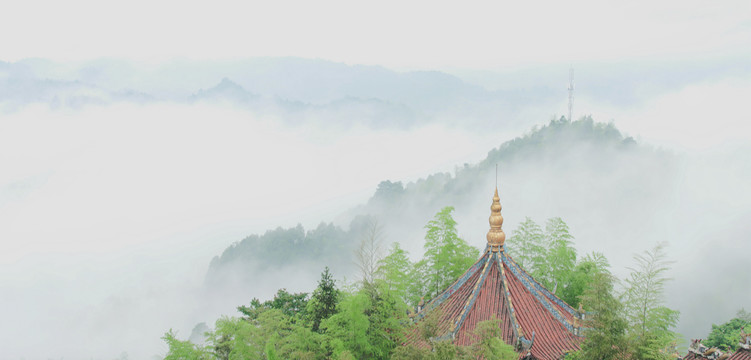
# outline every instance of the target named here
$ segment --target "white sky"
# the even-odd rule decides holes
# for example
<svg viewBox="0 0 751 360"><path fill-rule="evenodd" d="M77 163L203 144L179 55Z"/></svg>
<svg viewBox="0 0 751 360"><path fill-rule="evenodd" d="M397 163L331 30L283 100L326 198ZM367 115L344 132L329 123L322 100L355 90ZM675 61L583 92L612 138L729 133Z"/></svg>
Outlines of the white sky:
<svg viewBox="0 0 751 360"><path fill-rule="evenodd" d="M206 59L266 56L297 56L363 64L375 64L398 68L496 68L540 63L659 57L718 56L748 52L751 44L751 2L745 0L713 1L535 1L473 1L451 2L386 0L382 1L201 1L33 1L6 1L0 14L0 59L10 62L31 56L61 60L78 60L102 57L126 57L142 61L159 61L175 57Z"/></svg>
<svg viewBox="0 0 751 360"><path fill-rule="evenodd" d="M0 125L0 162L4 169L0 177L0 225L0 238L16 240L3 242L0 264L40 250L67 253L84 251L109 252L121 250L125 246L148 242L170 234L223 222L254 220L253 226L260 232L280 225L292 226L301 221L307 226L334 219L339 211L367 200L379 182L385 179L414 179L436 171L452 170L455 164L478 161L496 143L495 139L440 126L428 126L412 131L374 131L369 129L325 130L304 126L294 128L256 117L244 111L217 106L155 105L114 105L83 110L51 112L43 107L35 107L5 116Z"/></svg>

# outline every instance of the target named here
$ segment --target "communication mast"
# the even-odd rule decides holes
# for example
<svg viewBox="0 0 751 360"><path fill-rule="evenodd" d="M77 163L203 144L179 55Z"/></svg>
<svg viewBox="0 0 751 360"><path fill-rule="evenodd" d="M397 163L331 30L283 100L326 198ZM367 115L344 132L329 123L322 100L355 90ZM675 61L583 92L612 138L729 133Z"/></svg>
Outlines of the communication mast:
<svg viewBox="0 0 751 360"><path fill-rule="evenodd" d="M573 121L572 116L573 111L574 89L574 70L572 66L571 65L570 71L568 91L569 92L568 107L568 119L569 121Z"/></svg>

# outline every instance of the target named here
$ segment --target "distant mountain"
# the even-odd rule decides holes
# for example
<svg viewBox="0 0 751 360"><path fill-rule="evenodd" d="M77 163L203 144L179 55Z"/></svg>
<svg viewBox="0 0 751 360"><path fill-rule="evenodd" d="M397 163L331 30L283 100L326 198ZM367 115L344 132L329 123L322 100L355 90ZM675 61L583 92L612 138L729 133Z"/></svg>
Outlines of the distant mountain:
<svg viewBox="0 0 751 360"><path fill-rule="evenodd" d="M659 204L671 196L669 189L675 174L674 157L667 153L648 148L623 135L611 124L596 123L590 117L577 121L555 120L520 137L506 142L491 151L482 162L457 167L454 173L437 173L407 184L397 181L383 181L368 202L341 215L335 222L306 232L300 227L288 230L278 229L262 235L253 235L233 245L212 261L206 284L215 283L237 270L250 283L257 277L267 278L303 263L313 271L328 266L335 267L338 276L353 278L352 253L361 236L359 229L364 219L376 219L384 228L386 244L397 240L416 257L421 255L425 224L441 207L453 205L461 234L474 246L483 247L495 174L495 164L499 165L500 193L506 219L504 227L509 232L528 215L539 221L558 215L569 223L577 240L577 247L583 251L595 250L613 254L630 253L633 248L648 248L661 234L647 234L632 227L634 223L650 224ZM611 254L611 260L617 267L622 261ZM284 279L278 279L280 288L284 283ZM639 239L631 238L638 233Z"/></svg>
<svg viewBox="0 0 751 360"><path fill-rule="evenodd" d="M213 87L206 90L202 89L188 98L188 102L194 103L195 102L210 100L227 100L242 104L246 104L259 99L259 95L247 91L241 86L227 78L223 78L220 83Z"/></svg>
<svg viewBox="0 0 751 360"><path fill-rule="evenodd" d="M543 88L490 91L443 72L431 71L398 72L378 66L349 65L327 61L296 58L257 58L248 60L204 62L177 60L154 66L140 65L121 60L105 59L80 63L57 63L40 58L0 64L0 94L11 94L2 98L8 109L16 110L30 103L49 103L52 107L61 106L79 107L89 104L129 101L139 102L156 101L179 103L209 101L228 101L262 115L271 114L292 123L319 123L350 126L358 124L378 128L391 127L406 128L427 123L440 123L477 128L481 125L501 122L508 126L519 126L530 121L528 115L548 116L565 93ZM82 96L83 87L89 91Z"/></svg>
<svg viewBox="0 0 751 360"><path fill-rule="evenodd" d="M182 103L192 100L227 79L249 94L272 100L263 104L264 114L279 110L290 124L318 120L319 115L340 116L331 122L337 124L361 124L384 127L404 127L437 122L476 129L499 124L518 132L557 112L564 111L569 64L537 65L516 69L434 71L396 71L379 66L350 65L323 60L288 57L267 57L227 61L195 61L180 59L153 65L146 65L118 59L101 59L77 63L64 63L41 59L28 59L12 63L0 62L0 100L6 110L19 108L30 102L42 102L57 106L80 106L85 104L118 101L160 101ZM736 79L749 76L748 56L719 60L636 61L575 64L577 95L580 102L613 106L618 108L642 105L659 96L677 91L697 81L716 81L720 79ZM351 107L370 111L363 119L353 114ZM81 85L101 93L81 95ZM243 96L223 94L243 103ZM336 110L336 105L346 104L344 112ZM294 112L299 107L312 111ZM140 94L133 98L122 94Z"/></svg>
<svg viewBox="0 0 751 360"><path fill-rule="evenodd" d="M47 104L51 109L62 108L71 108L76 109L91 105L102 105L121 102L142 103L148 103L157 100L152 96L143 92L127 88L113 89L73 77L67 76L56 76L53 70L56 64L45 60L30 60L25 62L15 63L0 63L0 109L7 112L16 111L30 104Z"/></svg>
<svg viewBox="0 0 751 360"><path fill-rule="evenodd" d="M357 124L361 124L373 128L406 128L415 124L417 118L412 109L405 105L372 98L366 99L347 97L324 104L314 104L285 100L277 97L271 98L247 91L244 87L224 77L219 84L206 90L202 89L188 98L188 103L215 102L225 102L252 111L260 115L274 115L283 119L290 123L311 123L322 126L334 126L341 129Z"/></svg>

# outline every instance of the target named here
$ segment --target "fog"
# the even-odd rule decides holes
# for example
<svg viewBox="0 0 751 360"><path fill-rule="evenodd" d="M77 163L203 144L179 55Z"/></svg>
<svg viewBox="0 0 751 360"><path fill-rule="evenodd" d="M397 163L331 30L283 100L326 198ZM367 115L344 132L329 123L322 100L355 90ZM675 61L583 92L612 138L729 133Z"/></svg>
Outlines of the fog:
<svg viewBox="0 0 751 360"><path fill-rule="evenodd" d="M460 234L473 246L483 247L495 175L493 163L462 179L463 193L438 186L486 158L489 150L567 113L568 69L576 70L574 118L590 115L597 121L611 123L638 142L636 150L603 149L595 144L552 139L547 150L499 163L498 182L507 234L527 215L539 223L558 215L569 224L579 253L604 252L617 276L625 276L633 254L666 240L673 265L666 304L682 312L678 330L687 338L706 336L712 323L728 321L741 306L751 310L751 277L747 260L751 245L751 124L747 103L751 96L751 2L731 0L701 4L637 1L615 4L592 1L526 3L342 2L195 3L136 0L124 3L42 1L9 3L0 14L0 267L0 359L161 359L167 348L159 337L172 328L185 340L198 322L210 324L256 297L267 300L278 288L310 292L319 274L292 262L256 275L251 285L227 273L229 287L207 289L205 283L210 261L232 244L254 233L301 224L308 230L329 221L345 228L355 214L373 212L384 226L385 242L400 241L415 259L422 254L423 225L442 207L453 204ZM382 180L400 181L409 189L434 181L437 186L394 209L368 203ZM352 274L338 273L339 282L353 281Z"/></svg>
<svg viewBox="0 0 751 360"><path fill-rule="evenodd" d="M565 110L565 76L563 72L558 101L549 102L547 91L532 92L531 105L538 99L547 106L540 110L529 104L505 113L519 121L444 121L437 115L407 126L380 126L352 115L364 110L293 113L273 107L247 106L224 96L190 103L158 92L148 101L104 97L97 101L67 101L80 94L63 87L45 98L6 97L0 127L0 268L0 316L2 320L3 358L82 358L110 359L126 354L131 359L150 359L167 351L159 337L171 327L186 339L195 324L234 314L234 308L254 297L268 298L281 286L294 291L310 291L318 275L295 270L294 263L265 277L267 281L207 293L202 285L210 261L232 243L250 234L301 223L309 230L322 221L348 224L341 214L368 201L380 181L387 179L409 183L436 172L454 173L456 167L481 161L490 150ZM534 161L500 164L499 181L507 233L527 215L539 222L558 215L570 224L579 252L601 251L609 258L617 275L624 276L632 254L668 240L674 280L669 288L668 305L682 311L679 331L688 337L704 336L711 324L726 321L751 298L746 259L751 208L751 150L745 101L751 94L748 72L668 88L638 104L601 101L596 94L577 96L575 114L591 114L599 121L611 121L646 150L635 153L595 154L587 143ZM495 174L489 172L465 198L449 196L432 207L414 208L401 222L385 219L386 241L401 241L415 258L421 254L422 227L440 206L455 205L460 232L472 245L482 247ZM405 104L419 109L419 98ZM181 89L184 94L201 93L196 89Z"/></svg>
<svg viewBox="0 0 751 360"><path fill-rule="evenodd" d="M235 302L206 310L199 294L210 259L231 243L258 231L301 223L308 227L333 219L337 213L366 200L382 178L413 179L478 157L492 145L491 138L439 126L428 126L409 131L375 131L351 128L344 133L301 126L290 127L221 105L166 105L119 105L55 111L38 105L3 117L0 143L2 163L0 225L3 305L1 318L12 326L2 326L4 339L13 339L3 351L8 358L42 358L63 356L71 358L110 358L126 350L131 358L146 358L160 352L160 334L172 327L188 332L198 320L213 323L213 317L234 312L234 306L250 301L250 297L231 296ZM238 295L270 296L271 283L266 290ZM283 284L291 289L311 284Z"/></svg>

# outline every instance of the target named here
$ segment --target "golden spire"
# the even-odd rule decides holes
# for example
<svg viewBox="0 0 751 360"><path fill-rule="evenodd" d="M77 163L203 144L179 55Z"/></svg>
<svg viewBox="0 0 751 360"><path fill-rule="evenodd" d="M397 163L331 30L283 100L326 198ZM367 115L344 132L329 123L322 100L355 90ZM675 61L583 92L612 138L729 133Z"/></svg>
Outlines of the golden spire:
<svg viewBox="0 0 751 360"><path fill-rule="evenodd" d="M498 191L496 187L492 205L491 206L491 214L489 218L490 228L487 234L487 238L488 244L493 252L497 252L502 249L505 239L505 234L501 228L503 223L503 218L501 214L501 208L500 199L498 195Z"/></svg>

